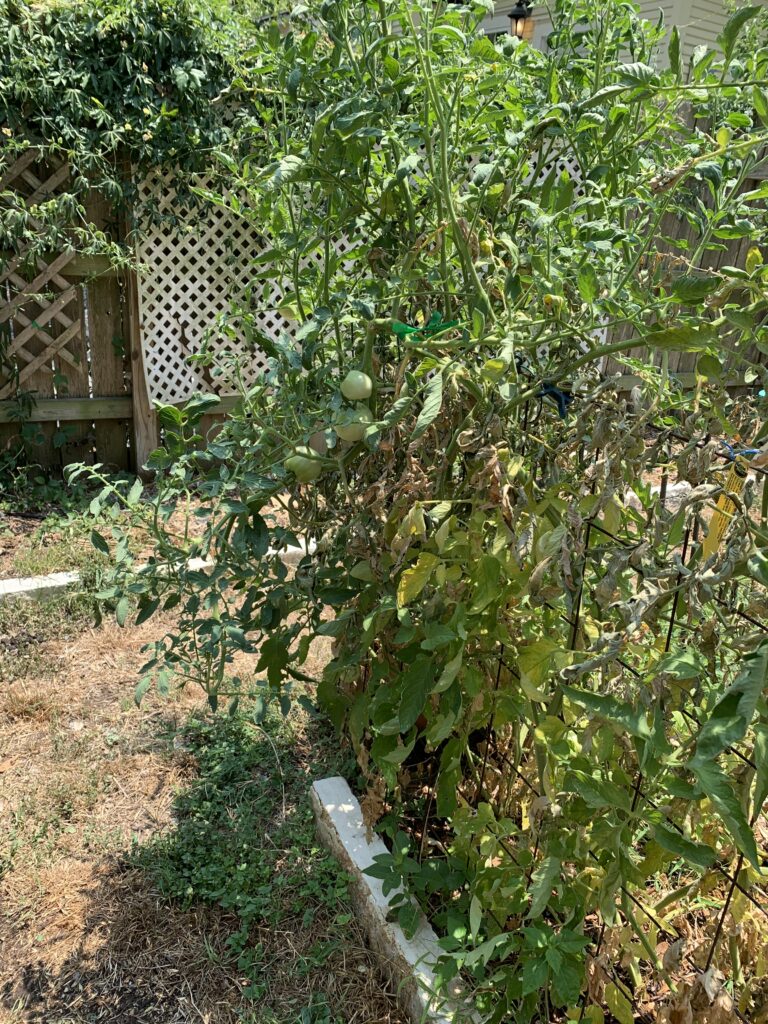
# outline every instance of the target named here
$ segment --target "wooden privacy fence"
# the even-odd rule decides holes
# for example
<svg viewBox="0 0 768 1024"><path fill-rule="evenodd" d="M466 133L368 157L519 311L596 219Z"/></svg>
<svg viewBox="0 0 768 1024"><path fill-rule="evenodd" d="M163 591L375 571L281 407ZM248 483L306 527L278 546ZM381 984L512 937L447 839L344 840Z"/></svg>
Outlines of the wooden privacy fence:
<svg viewBox="0 0 768 1024"><path fill-rule="evenodd" d="M280 306L284 296L276 285L260 283L252 261L268 247L255 225L220 207L207 208L176 227L178 205L171 172L157 171L140 184L140 200L151 203L161 216L145 223L135 251L142 268L139 276L115 270L105 257L80 257L70 250L32 261L27 253L0 264L0 345L0 458L24 438L31 459L52 471L73 462L101 462L116 470L138 470L158 441L158 427L151 401L182 402L199 390L220 395L223 411L234 388L226 366L232 353L247 353L245 380L254 380L267 364L264 354L256 347L248 348L234 318L226 331L216 331L218 320L247 292L258 330L272 340L296 328ZM30 149L0 176L0 192L12 192L26 208L54 197L66 187L70 175L66 163L51 167ZM125 229L98 194L91 194L85 207L89 220L116 241L125 238ZM750 243L736 239L711 260L712 265L742 264ZM692 377L696 356L670 352L670 372ZM334 257L342 264L353 256L356 242L341 236L334 242ZM667 217L663 232L668 237L690 237L690 226ZM208 336L217 374L193 360ZM323 260L320 247L302 260ZM535 177L548 175L551 165L534 170ZM750 179L744 187L751 190L758 182ZM610 372L620 370L619 364L608 364ZM660 241L659 252L669 248Z"/></svg>
<svg viewBox="0 0 768 1024"><path fill-rule="evenodd" d="M101 461L116 469L127 470L133 467L133 377L130 358L128 282L103 261L80 257L70 250L35 259L25 252L0 265L0 453L17 447L23 437L33 460L49 470L77 461ZM41 160L36 150L29 149L0 176L0 192L13 192L27 209L55 197L69 182L69 169L65 162L55 166ZM114 236L118 233L107 204L95 194L88 198L87 215L94 225Z"/></svg>

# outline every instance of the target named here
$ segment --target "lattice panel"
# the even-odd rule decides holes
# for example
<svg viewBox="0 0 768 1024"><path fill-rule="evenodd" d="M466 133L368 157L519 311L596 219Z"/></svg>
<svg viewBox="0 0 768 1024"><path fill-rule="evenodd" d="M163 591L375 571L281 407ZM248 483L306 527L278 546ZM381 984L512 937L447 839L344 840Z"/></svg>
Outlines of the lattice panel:
<svg viewBox="0 0 768 1024"><path fill-rule="evenodd" d="M71 251L59 254L48 263L38 258L32 267L23 253L10 260L0 271L0 354L5 365L0 370L0 400L9 398L18 390L38 390L39 373L53 378L62 363L82 373L82 330L78 287L61 276L76 254ZM0 192L11 193L13 205L25 209L53 198L69 180L69 167L65 164L55 167L42 163L38 151L29 149L0 175Z"/></svg>
<svg viewBox="0 0 768 1024"><path fill-rule="evenodd" d="M575 157L566 153L560 153L549 157L541 166L534 166L528 178L528 183L537 184L542 182L550 175L553 170L557 171L555 182L565 172L574 184L574 198L579 198L585 195L586 191L583 181L580 167Z"/></svg>
<svg viewBox="0 0 768 1024"><path fill-rule="evenodd" d="M254 279L253 260L269 246L255 225L221 207L213 207L203 216L195 214L184 227L172 229L168 222L144 224L136 255L148 270L139 277L139 309L147 388L150 399L170 403L182 402L198 391L232 395L234 388L228 366L231 356L239 354L245 383L253 383L268 365L265 354L257 349L246 363L242 358L247 349L243 334L231 336L216 328L224 313L241 302ZM282 293L273 281L268 301L254 315L256 329L272 340L294 333L297 324L281 313ZM174 212L176 194L171 171L154 173L141 185L141 201L154 203L160 214ZM584 193L578 168L568 157L559 154L531 172L530 181L542 180L554 169L567 172L574 182L576 196ZM200 351L205 341L220 375L201 368L189 359ZM333 240L337 255L344 257L356 244L346 236ZM301 260L301 267L323 262L323 251L318 248ZM355 260L342 261L343 270L353 270ZM203 175L197 183L204 189L210 184Z"/></svg>
<svg viewBox="0 0 768 1024"><path fill-rule="evenodd" d="M244 299L248 287L254 284L253 260L269 245L254 225L221 207L213 207L203 216L196 214L187 225L194 230L170 229L167 223L144 225L136 256L149 269L139 277L139 305L142 342L149 399L170 403L182 402L198 391L233 394L231 358L239 355L245 383L253 383L266 368L267 358L258 348L246 362L242 357L248 350L243 334L236 331L233 337L217 328L224 314ZM286 318L280 310L283 295L276 283L270 282L271 289L267 303L251 300L260 306L254 316L256 329L273 341L296 330L296 323ZM154 202L161 213L173 210L175 195L171 172L157 173L143 183L141 200ZM204 342L214 358L215 374L189 360L200 351ZM323 261L322 251L315 251L302 259L302 267ZM353 246L343 237L334 246L341 257ZM197 182L203 189L210 184L203 176Z"/></svg>
<svg viewBox="0 0 768 1024"><path fill-rule="evenodd" d="M226 377L217 380L215 389L210 369L193 366L189 359L199 352L208 335L217 366L225 366L234 349L244 345L243 337L231 339L216 331L217 322L242 295L248 280L250 259L264 245L253 227L226 210L215 207L205 217L197 216L184 227L173 229L168 222L143 224L141 241L137 246L137 257L149 270L139 275L139 313L147 387L150 399L171 403L182 402L196 392L228 392ZM160 214L172 212L175 198L171 172L157 171L142 183L140 199L144 202L156 202ZM265 358L257 352L249 371L254 376L265 368Z"/></svg>
<svg viewBox="0 0 768 1024"><path fill-rule="evenodd" d="M269 244L254 225L221 207L212 207L204 216L194 215L194 230L170 230L167 224L145 224L136 254L149 271L139 278L139 310L147 386L150 399L173 403L182 402L199 391L232 394L231 357L238 355L246 383L253 383L266 368L267 358L258 348L246 362L241 356L248 351L243 333L226 333L216 328L224 314L243 301L248 286L254 286L253 261ZM269 299L254 314L254 328L273 341L293 333L298 325L281 313L283 294L275 282L270 282ZM157 172L142 184L141 200L154 201L160 213L173 211L175 195L171 172ZM214 357L216 375L194 364L189 358L199 352L204 342ZM323 253L317 249L302 259L301 267L323 262ZM343 257L354 244L344 237L335 241L336 254ZM197 182L204 189L210 184L203 175ZM341 264L348 270L352 261Z"/></svg>

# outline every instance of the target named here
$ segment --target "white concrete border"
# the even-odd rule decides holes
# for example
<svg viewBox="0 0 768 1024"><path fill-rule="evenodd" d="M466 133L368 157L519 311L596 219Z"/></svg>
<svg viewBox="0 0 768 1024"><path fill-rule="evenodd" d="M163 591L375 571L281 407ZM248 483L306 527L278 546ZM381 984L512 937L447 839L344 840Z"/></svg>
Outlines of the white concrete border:
<svg viewBox="0 0 768 1024"><path fill-rule="evenodd" d="M46 575L27 578L15 578L0 580L0 602L25 597L42 600L55 595L63 590L75 585L79 582L80 576L78 572L57 572Z"/></svg>
<svg viewBox="0 0 768 1024"><path fill-rule="evenodd" d="M477 1024L479 1017L460 1002L455 991L444 997L437 996L434 969L441 952L435 933L422 913L414 937L408 940L398 923L387 920L389 898L383 894L382 882L363 873L374 863L375 856L389 853L382 840L375 835L369 840L359 803L344 778L333 777L314 782L310 794L320 842L353 878L352 896L357 914L367 934L370 945L379 958L381 969L397 988L399 1003L414 1024Z"/></svg>
<svg viewBox="0 0 768 1024"><path fill-rule="evenodd" d="M75 571L51 573L47 575L24 578L13 578L0 580L0 603L25 597L38 600L43 600L57 595L80 583L80 574ZM287 547L280 552L282 560L286 565L296 565L307 553L314 554L315 546L311 543L308 550L304 545ZM201 559L191 559L188 567L193 570L203 570L213 566L214 562ZM276 554L271 548L266 557Z"/></svg>

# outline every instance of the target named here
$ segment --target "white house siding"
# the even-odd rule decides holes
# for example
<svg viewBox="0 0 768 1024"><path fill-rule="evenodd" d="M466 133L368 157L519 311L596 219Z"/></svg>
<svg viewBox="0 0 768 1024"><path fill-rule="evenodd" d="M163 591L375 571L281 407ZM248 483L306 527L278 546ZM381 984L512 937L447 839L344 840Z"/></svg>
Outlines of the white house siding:
<svg viewBox="0 0 768 1024"><path fill-rule="evenodd" d="M688 61L697 45L706 45L713 49L716 45L716 39L727 16L723 0L640 0L640 12L643 17L654 23L658 20L660 10L664 15L664 21L668 30L676 24L681 34L683 58ZM545 4L534 4L525 35L531 43L541 49L545 49L547 36L551 30L551 21ZM486 31L490 34L508 31L510 25L508 15L516 0L499 0L495 7L494 13L485 20ZM658 60L661 65L666 64L666 47L662 45Z"/></svg>
<svg viewBox="0 0 768 1024"><path fill-rule="evenodd" d="M677 25L681 35L683 58L689 60L697 46L704 45L710 48L714 48L716 38L719 34L728 15L721 0L691 0L681 6L687 9L679 12Z"/></svg>

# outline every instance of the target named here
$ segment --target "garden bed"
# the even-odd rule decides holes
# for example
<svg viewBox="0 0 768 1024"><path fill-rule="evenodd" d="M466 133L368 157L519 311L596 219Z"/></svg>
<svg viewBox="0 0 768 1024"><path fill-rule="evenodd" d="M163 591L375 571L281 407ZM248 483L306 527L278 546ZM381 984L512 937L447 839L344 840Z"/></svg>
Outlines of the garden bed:
<svg viewBox="0 0 768 1024"><path fill-rule="evenodd" d="M62 600L44 605L25 602L0 609L0 669L6 684L0 699L0 1016L12 1023L48 1021L166 1024L189 1021L323 1024L400 1021L393 993L389 992L350 913L346 878L314 842L308 791L312 780L343 768L336 744L302 712L255 727L245 707L240 715L210 717L196 692L186 691L164 700L150 693L138 709L132 699L141 647L169 625L159 619L139 627L91 629L88 603Z"/></svg>

